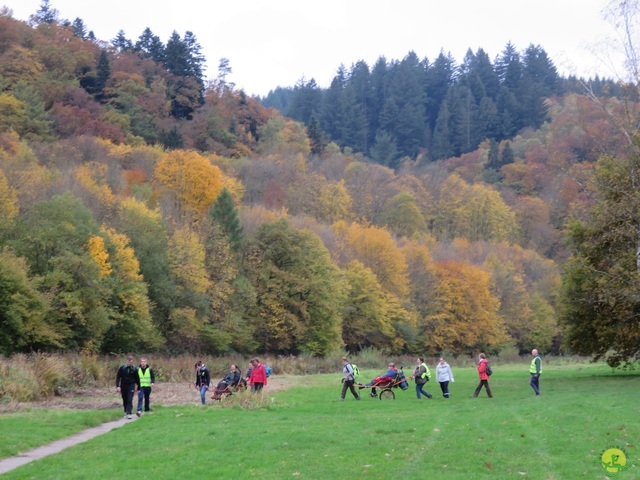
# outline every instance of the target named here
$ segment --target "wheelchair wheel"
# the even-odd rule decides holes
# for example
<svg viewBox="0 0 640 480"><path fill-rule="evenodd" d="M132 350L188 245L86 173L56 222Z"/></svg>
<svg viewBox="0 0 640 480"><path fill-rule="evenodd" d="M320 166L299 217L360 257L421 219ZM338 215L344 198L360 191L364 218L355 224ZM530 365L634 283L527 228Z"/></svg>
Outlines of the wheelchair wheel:
<svg viewBox="0 0 640 480"><path fill-rule="evenodd" d="M395 396L394 392L390 389L385 389L380 392L379 397L380 400L394 400Z"/></svg>

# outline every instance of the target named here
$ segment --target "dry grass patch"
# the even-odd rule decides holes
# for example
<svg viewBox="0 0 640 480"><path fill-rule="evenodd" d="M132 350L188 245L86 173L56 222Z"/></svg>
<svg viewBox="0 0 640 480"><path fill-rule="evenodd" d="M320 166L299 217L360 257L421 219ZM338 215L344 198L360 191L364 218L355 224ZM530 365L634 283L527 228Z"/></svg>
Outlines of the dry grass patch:
<svg viewBox="0 0 640 480"><path fill-rule="evenodd" d="M61 389L56 396L45 398L41 400L27 401L13 401L0 404L0 412L19 411L30 409L88 409L97 410L122 408L122 402L120 394L115 391L115 387L89 387L91 388ZM151 396L151 405L173 406L188 405L200 405L200 399L199 394L192 383L161 382L154 385ZM264 390L264 395L284 390L297 383L294 376L285 375L269 378L268 385ZM207 402L213 405L217 402L208 398ZM134 398L134 409L136 406L137 398ZM212 382L214 387L219 378Z"/></svg>

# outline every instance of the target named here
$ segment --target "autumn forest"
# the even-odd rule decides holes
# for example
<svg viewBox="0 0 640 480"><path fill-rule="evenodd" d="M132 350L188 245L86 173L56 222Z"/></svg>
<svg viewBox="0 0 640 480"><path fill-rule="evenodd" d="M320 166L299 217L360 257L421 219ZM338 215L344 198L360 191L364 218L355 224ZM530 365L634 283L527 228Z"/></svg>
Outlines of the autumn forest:
<svg viewBox="0 0 640 480"><path fill-rule="evenodd" d="M339 67L331 86L324 90L308 79L293 87L277 87L265 98L250 97L226 80L232 66L222 58L216 79L203 78L204 59L194 33L174 33L165 43L148 28L135 40L122 31L111 41L97 39L81 19L63 20L48 0L25 22L14 19L9 8L0 9L0 355L37 350L100 353L138 351L323 355L341 348L354 352L368 347L399 353L468 355L480 351L521 353L535 347L546 353L610 354L611 344L583 339L625 332L638 336L638 321L616 323L610 320L635 318L636 255L637 233L630 227L640 214L629 175L638 159L635 133L621 127L638 118L637 90L614 80L562 78L540 45L520 51L509 43L493 63L484 51L469 52L460 66L445 52L431 62L410 52L401 60L380 59L371 69L365 62ZM634 347L616 346L613 365L634 355ZM603 293L603 278L594 276L597 269L611 281L610 291Z"/></svg>

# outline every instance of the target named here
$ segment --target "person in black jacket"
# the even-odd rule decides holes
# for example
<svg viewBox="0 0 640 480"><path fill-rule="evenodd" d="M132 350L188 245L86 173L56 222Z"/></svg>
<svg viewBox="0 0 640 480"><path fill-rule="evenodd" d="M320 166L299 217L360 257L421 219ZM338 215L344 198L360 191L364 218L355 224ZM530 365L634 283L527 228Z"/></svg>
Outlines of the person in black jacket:
<svg viewBox="0 0 640 480"><path fill-rule="evenodd" d="M230 370L218 384L216 388L218 390L224 390L228 386L232 386L236 385L240 381L241 377L240 373L235 364L231 364Z"/></svg>
<svg viewBox="0 0 640 480"><path fill-rule="evenodd" d="M132 419L132 405L134 393L139 385L139 380L137 368L133 364L133 355L128 353L126 365L122 365L118 370L116 378L116 391L121 393L126 419Z"/></svg>
<svg viewBox="0 0 640 480"><path fill-rule="evenodd" d="M196 381L195 385L200 393L202 406L206 403L206 392L208 391L210 384L210 375L209 371L204 363L199 361L195 364L196 372Z"/></svg>

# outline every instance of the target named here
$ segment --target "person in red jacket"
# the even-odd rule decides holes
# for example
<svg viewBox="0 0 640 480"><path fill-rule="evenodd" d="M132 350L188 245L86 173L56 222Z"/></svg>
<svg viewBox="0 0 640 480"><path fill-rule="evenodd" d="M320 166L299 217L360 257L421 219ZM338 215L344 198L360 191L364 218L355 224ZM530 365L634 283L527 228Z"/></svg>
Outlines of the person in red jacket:
<svg viewBox="0 0 640 480"><path fill-rule="evenodd" d="M259 360L258 358L253 358L250 363L251 363L252 367L251 373L249 377L249 383L251 387L251 392L257 392L261 391L263 387L267 385L267 379L266 370L263 364Z"/></svg>
<svg viewBox="0 0 640 480"><path fill-rule="evenodd" d="M479 362L477 367L480 381L473 395L473 398L476 398L480 392L483 386L486 388L487 394L489 398L493 398L493 397L488 381L489 377L486 372L487 359L484 353L479 353Z"/></svg>

